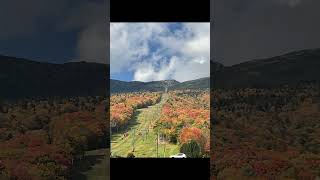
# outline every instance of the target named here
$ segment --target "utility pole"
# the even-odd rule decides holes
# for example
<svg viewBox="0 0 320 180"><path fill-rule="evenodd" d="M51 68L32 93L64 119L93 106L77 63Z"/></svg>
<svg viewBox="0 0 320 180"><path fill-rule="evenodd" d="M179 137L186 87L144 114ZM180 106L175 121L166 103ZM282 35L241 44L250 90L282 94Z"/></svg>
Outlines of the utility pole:
<svg viewBox="0 0 320 180"><path fill-rule="evenodd" d="M166 146L166 137L165 135L164 146L164 156L165 158Z"/></svg>
<svg viewBox="0 0 320 180"><path fill-rule="evenodd" d="M157 159L158 157L158 143L159 137L158 128L157 130Z"/></svg>
<svg viewBox="0 0 320 180"><path fill-rule="evenodd" d="M135 145L134 147L135 143L135 129L133 127L133 135L132 144L133 148L132 152L136 151L135 150Z"/></svg>

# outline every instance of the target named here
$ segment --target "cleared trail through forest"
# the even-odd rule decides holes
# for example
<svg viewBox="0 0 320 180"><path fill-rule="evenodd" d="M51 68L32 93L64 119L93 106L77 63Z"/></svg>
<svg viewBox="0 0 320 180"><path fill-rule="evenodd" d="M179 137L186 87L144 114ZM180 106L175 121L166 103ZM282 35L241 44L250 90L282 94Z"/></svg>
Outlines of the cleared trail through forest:
<svg viewBox="0 0 320 180"><path fill-rule="evenodd" d="M113 133L111 140L111 152L113 156L127 157L128 153L133 153L137 157L157 157L157 132L154 126L160 117L162 108L165 102L168 100L169 96L166 92L162 96L161 100L158 104L145 108L137 109L133 118L130 122L128 126L128 130L126 131L128 135L125 138L124 134ZM178 145L167 143L158 143L158 157L169 157L170 155L178 153L179 149Z"/></svg>

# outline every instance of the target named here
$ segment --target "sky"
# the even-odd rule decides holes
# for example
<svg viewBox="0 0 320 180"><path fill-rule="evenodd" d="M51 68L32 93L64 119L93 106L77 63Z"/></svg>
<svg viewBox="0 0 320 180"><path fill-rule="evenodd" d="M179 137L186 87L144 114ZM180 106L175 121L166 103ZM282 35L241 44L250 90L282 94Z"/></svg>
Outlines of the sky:
<svg viewBox="0 0 320 180"><path fill-rule="evenodd" d="M152 81L173 79L182 82L210 76L210 23L111 23L110 28L110 63L111 79L116 79L126 81L140 81L147 82Z"/></svg>
<svg viewBox="0 0 320 180"><path fill-rule="evenodd" d="M27 58L33 60L58 63L73 61L84 61L105 63L109 54L109 24L109 0L57 0L53 1L33 0L24 1L16 0L5 0L0 2L0 55L4 55ZM226 65L231 65L254 59L276 56L290 51L320 47L320 20L320 0L215 0L211 5L211 59ZM134 79L135 71L131 70L125 74L113 73L113 77L130 80Z"/></svg>
<svg viewBox="0 0 320 180"><path fill-rule="evenodd" d="M32 60L56 63L63 63L73 61L85 61L92 62L107 63L108 47L108 34L109 28L108 23L109 9L108 5L110 0L56 0L52 1L34 0L21 1L19 0L6 0L0 2L0 55L4 55L31 59Z"/></svg>
<svg viewBox="0 0 320 180"><path fill-rule="evenodd" d="M292 51L320 47L320 25L319 21L320 17L320 0L228 0L215 0L211 5L211 19L212 25L211 32L212 60L217 61L225 65L231 65L250 60L270 57L280 55Z"/></svg>

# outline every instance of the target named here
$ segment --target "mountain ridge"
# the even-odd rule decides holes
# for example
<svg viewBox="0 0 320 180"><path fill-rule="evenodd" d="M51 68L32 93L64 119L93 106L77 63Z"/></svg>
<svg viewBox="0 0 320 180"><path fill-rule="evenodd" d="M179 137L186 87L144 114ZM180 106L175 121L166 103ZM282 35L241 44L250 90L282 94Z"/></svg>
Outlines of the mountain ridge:
<svg viewBox="0 0 320 180"><path fill-rule="evenodd" d="M0 56L0 82L1 86L0 91L0 99L15 99L31 97L38 97L71 96L106 96L106 87L105 83L109 73L107 64L76 62L70 62L62 64L34 61L28 59L5 56Z"/></svg>
<svg viewBox="0 0 320 180"><path fill-rule="evenodd" d="M169 90L178 89L186 89L187 87L190 89L198 89L209 88L208 84L210 80L209 76L205 78L202 78L188 81L180 82L170 79L171 80L153 81L148 82L134 81L130 81L130 82L118 80L110 79L110 92L113 93L129 92L148 91L164 91L167 86ZM197 87L190 85L191 84L199 81L207 81L208 83L202 85L202 86Z"/></svg>
<svg viewBox="0 0 320 180"><path fill-rule="evenodd" d="M35 61L26 59L0 55L0 100L5 99L14 99L28 97L76 96L104 96L109 93L109 89L107 89L107 82L110 81L110 92L152 91L163 91L165 86L169 86L169 90L176 89L200 89L212 87L214 89L253 88L274 88L285 85L295 86L301 83L314 82L320 84L320 48L289 52L281 55L268 58L252 60L230 66L225 66L219 62L210 61L210 77L183 82L171 80L167 81L140 82L128 82L109 79L109 64L105 64L86 62L71 62L59 64Z"/></svg>
<svg viewBox="0 0 320 180"><path fill-rule="evenodd" d="M251 88L272 88L281 86L286 85L294 86L300 83L311 82L320 82L320 48L310 49L295 51L272 57L268 58L252 60L244 62L230 66L224 66L218 70L211 73L211 83L214 84L213 89Z"/></svg>

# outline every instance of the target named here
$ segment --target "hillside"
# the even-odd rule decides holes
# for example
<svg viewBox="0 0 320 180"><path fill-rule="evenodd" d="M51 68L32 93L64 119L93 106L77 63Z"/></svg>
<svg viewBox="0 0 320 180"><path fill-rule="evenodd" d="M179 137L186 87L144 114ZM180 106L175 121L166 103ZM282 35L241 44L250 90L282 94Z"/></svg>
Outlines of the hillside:
<svg viewBox="0 0 320 180"><path fill-rule="evenodd" d="M207 78L203 78L189 81L181 82L174 80L153 81L149 82L142 82L136 81L128 82L110 79L110 85L111 93L129 92L148 91L154 92L155 91L164 91L167 86L169 90L184 89L200 89L209 88L210 83L210 79L208 76Z"/></svg>
<svg viewBox="0 0 320 180"><path fill-rule="evenodd" d="M320 49L298 51L270 58L254 60L231 66L225 66L211 73L213 86L211 93L211 137L211 147L216 150L211 153L211 179L318 179L320 170L320 148L318 138L320 134L319 127L320 83Z"/></svg>
<svg viewBox="0 0 320 180"><path fill-rule="evenodd" d="M204 78L202 78L194 80L183 82L175 85L170 88L171 89L201 89L210 88L210 78L208 77Z"/></svg>
<svg viewBox="0 0 320 180"><path fill-rule="evenodd" d="M0 99L11 99L27 97L37 97L60 96L76 96L99 95L105 95L107 78L109 73L108 66L104 64L80 62L73 62L62 64L54 64L41 62L37 62L25 59L5 56L0 56L0 82L1 86L0 93L1 94Z"/></svg>
<svg viewBox="0 0 320 180"><path fill-rule="evenodd" d="M164 87L168 86L169 87L179 83L178 81L172 80L159 81L143 82L136 81L128 82L110 79L110 89L112 93L127 92L147 91L163 91L164 89Z"/></svg>
<svg viewBox="0 0 320 180"><path fill-rule="evenodd" d="M297 51L282 55L270 58L254 60L226 67L226 66L216 69L216 71L211 71L212 75L212 79L213 88L224 88L228 89L237 88L270 88L277 87L285 85L296 85L300 83L309 82L320 82L320 49L311 49L309 50L305 50Z"/></svg>

